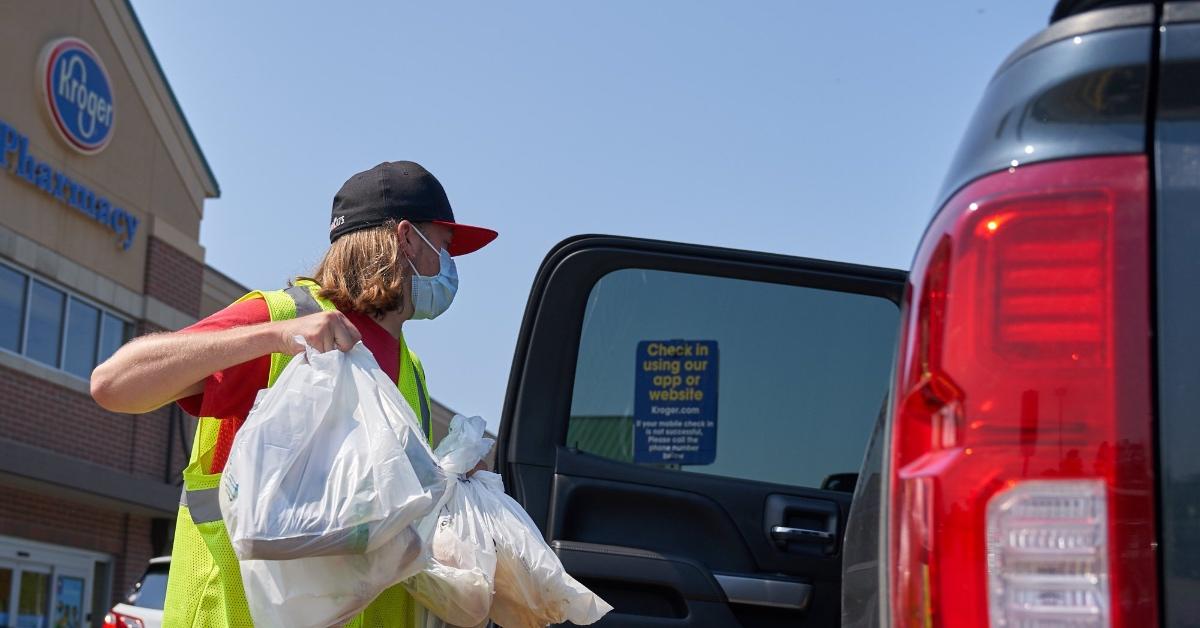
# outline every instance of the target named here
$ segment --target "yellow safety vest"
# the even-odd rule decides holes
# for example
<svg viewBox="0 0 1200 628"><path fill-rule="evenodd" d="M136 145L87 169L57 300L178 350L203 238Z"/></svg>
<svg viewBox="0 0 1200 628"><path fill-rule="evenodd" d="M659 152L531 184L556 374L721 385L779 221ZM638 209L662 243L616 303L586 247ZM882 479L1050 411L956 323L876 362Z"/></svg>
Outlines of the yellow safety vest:
<svg viewBox="0 0 1200 628"><path fill-rule="evenodd" d="M244 592L237 559L229 541L219 507L217 493L222 474L210 472L221 419L202 417L199 421L188 465L183 471L184 491L178 512L164 612L163 625L168 628L253 627ZM287 320L313 313L337 309L332 303L317 296L318 285L309 280L301 280L285 290L249 293L237 302L259 297L266 301L272 321ZM353 628L406 628L413 625L415 603L401 585L386 590L346 626ZM401 338L398 388L420 418L428 439L432 440L431 406L420 361ZM271 356L268 386L272 386L292 356L274 352Z"/></svg>

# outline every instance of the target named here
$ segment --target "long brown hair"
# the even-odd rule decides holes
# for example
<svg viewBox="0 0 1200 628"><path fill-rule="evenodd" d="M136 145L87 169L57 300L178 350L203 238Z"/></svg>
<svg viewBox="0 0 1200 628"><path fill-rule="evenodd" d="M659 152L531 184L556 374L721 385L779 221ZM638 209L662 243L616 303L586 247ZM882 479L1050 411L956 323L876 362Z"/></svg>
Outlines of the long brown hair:
<svg viewBox="0 0 1200 628"><path fill-rule="evenodd" d="M319 295L331 301L340 309L347 308L376 318L403 307L403 283L409 274L401 252L396 231L397 222L393 220L382 225L346 233L333 242L314 271L312 279L320 285Z"/></svg>

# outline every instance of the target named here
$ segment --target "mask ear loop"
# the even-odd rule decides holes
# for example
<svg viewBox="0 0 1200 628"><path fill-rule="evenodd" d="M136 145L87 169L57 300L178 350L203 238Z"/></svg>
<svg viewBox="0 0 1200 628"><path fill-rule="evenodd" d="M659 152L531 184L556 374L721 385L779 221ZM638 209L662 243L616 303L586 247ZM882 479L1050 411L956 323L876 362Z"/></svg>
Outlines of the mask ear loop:
<svg viewBox="0 0 1200 628"><path fill-rule="evenodd" d="M440 257L441 252L435 247L432 244L424 235L419 228L412 224L412 229L417 232L420 239ZM405 258L413 272L417 276L422 276L415 266L410 258L407 255Z"/></svg>
<svg viewBox="0 0 1200 628"><path fill-rule="evenodd" d="M414 225L413 230L417 232L422 241L428 245L436 254L441 252L435 247L432 244L426 237L420 229Z"/></svg>

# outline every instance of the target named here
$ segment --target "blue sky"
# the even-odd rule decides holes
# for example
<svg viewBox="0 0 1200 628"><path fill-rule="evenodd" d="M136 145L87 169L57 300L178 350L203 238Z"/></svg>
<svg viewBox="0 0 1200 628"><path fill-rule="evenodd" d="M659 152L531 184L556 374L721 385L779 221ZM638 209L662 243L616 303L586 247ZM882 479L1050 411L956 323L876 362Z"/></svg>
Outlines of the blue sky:
<svg viewBox="0 0 1200 628"><path fill-rule="evenodd" d="M173 3L132 0L147 34L222 188L222 198L208 202L201 237L210 264L253 288L272 288L311 268L325 248L332 195L348 176L384 160L411 159L426 165L445 184L459 221L491 226L502 233L492 246L458 260L461 288L453 308L437 321L406 324L406 338L424 360L433 395L460 413L482 415L496 428L520 320L537 265L555 243L577 233L608 233L750 249L907 269L955 146L990 75L1011 50L1046 24L1052 1L837 2L491 2L415 3L409 2Z"/></svg>

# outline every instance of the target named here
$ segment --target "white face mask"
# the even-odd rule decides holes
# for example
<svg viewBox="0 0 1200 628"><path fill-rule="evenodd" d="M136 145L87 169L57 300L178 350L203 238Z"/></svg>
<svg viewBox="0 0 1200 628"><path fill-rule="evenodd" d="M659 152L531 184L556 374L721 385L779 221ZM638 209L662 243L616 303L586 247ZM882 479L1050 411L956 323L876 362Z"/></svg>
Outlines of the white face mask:
<svg viewBox="0 0 1200 628"><path fill-rule="evenodd" d="M435 276L421 276L411 259L406 258L413 272L412 281L413 319L422 320L434 319L449 308L455 296L458 285L458 279L455 262L445 249L436 249L426 238L420 230L414 227L420 238L432 249L439 254L439 273Z"/></svg>

